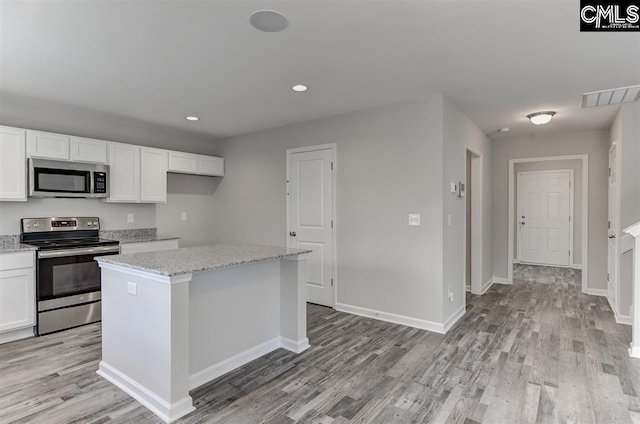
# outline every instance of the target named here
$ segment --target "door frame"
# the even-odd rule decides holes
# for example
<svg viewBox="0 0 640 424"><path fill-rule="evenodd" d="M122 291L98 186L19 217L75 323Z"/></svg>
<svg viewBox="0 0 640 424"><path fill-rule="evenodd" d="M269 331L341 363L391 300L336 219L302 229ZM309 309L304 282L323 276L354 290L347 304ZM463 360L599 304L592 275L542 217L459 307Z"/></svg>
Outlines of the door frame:
<svg viewBox="0 0 640 424"><path fill-rule="evenodd" d="M616 228L614 245L615 243L614 264L607 263L607 274L610 270L609 266L612 265L614 270L614 279L613 284L615 295L614 301L612 306L608 294L609 281L607 281L607 299L614 312L616 319L619 315L620 289L620 257L622 249L621 240L622 232L620 228L620 221L621 215L620 211L621 201L621 188L620 181L617 179L614 195L614 209ZM615 176L618 178L620 167L620 158L621 152L618 140L614 140L609 147L607 159L607 165L609 165L609 160L612 150L616 149L613 166L615 167ZM607 179L607 186L609 190L609 176ZM609 218L609 209L607 212L607 221ZM607 251L609 248L609 243L607 238ZM609 235L609 228L606 233ZM608 200L609 203L609 195Z"/></svg>
<svg viewBox="0 0 640 424"><path fill-rule="evenodd" d="M515 222L514 218L515 202L515 164L519 163L560 160L582 160L582 223L581 227L582 237L582 271L581 292L587 294L588 292L588 273L589 245L588 241L589 237L588 231L589 215L588 207L589 203L588 178L589 174L588 163L588 154L580 154L576 155L572 155L510 159L509 163L508 223L508 239L507 262L508 266L507 275L508 284L513 284L514 244L514 226Z"/></svg>
<svg viewBox="0 0 640 424"><path fill-rule="evenodd" d="M558 173L562 173L566 172L570 174L569 207L569 217L570 221L568 238L569 237L568 243L571 254L569 255L568 268L574 268L574 227L575 223L574 212L574 192L575 188L574 177L574 169L559 169L557 170L523 171L517 173L517 181L518 193L520 194L522 191L521 175L533 174L550 173L554 172ZM517 246L517 262L521 264L521 228L519 225L516 232ZM516 201L516 215L520 215L522 195L518 195ZM548 265L551 266L563 267L561 265Z"/></svg>
<svg viewBox="0 0 640 424"><path fill-rule="evenodd" d="M291 248L290 238L288 234L290 226L290 186L291 156L292 154L308 152L320 150L331 150L332 161L333 165L332 182L332 205L333 225L332 229L333 247L333 253L332 257L333 265L333 303L332 308L336 309L337 297L338 278L337 265L337 198L336 194L337 168L337 143L328 143L326 144L286 149L286 188L285 192L286 206L286 220L285 237L287 241L287 247Z"/></svg>
<svg viewBox="0 0 640 424"><path fill-rule="evenodd" d="M464 292L466 292L467 270L467 215L466 202L471 202L471 243L469 252L471 255L471 285L468 290L475 295L482 295L490 286L483 283L483 259L482 255L483 235L482 231L483 229L483 169L484 163L482 155L467 147L465 151L465 171L467 155L471 155L471 189L469 197L469 190L465 190L465 214L463 234L463 284ZM465 172L465 184L466 182L466 170Z"/></svg>

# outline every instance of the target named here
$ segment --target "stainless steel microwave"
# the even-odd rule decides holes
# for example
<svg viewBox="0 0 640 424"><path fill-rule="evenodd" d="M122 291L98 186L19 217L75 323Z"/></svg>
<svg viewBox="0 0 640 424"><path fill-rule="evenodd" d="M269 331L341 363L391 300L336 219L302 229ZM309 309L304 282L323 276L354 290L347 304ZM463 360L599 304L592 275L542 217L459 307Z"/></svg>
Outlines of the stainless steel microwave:
<svg viewBox="0 0 640 424"><path fill-rule="evenodd" d="M53 160L29 159L29 197L62 197L85 198L104 198L108 197L109 178L107 165L81 163Z"/></svg>

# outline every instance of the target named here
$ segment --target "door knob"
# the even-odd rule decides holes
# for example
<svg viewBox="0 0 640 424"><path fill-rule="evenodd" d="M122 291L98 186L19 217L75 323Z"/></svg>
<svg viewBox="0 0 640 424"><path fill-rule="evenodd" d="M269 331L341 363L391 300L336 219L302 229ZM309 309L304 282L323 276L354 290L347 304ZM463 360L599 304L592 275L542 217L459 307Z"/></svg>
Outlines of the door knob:
<svg viewBox="0 0 640 424"><path fill-rule="evenodd" d="M294 231L290 231L289 234L290 236L294 237L296 236L296 232Z"/></svg>
<svg viewBox="0 0 640 424"><path fill-rule="evenodd" d="M610 239L614 239L615 237L615 235L611 234L613 235L609 235L608 238Z"/></svg>

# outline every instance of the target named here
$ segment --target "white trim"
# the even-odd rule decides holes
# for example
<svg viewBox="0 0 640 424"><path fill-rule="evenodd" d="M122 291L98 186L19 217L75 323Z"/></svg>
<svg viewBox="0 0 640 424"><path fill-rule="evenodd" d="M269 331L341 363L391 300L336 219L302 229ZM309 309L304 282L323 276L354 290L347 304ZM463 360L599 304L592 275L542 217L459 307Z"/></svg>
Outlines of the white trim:
<svg viewBox="0 0 640 424"><path fill-rule="evenodd" d="M444 328L444 333L448 332L466 312L466 308L463 304L459 309L452 314L446 321L445 319Z"/></svg>
<svg viewBox="0 0 640 424"><path fill-rule="evenodd" d="M492 287L494 283L494 279L492 278L483 284L481 294L483 294L483 295Z"/></svg>
<svg viewBox="0 0 640 424"><path fill-rule="evenodd" d="M638 346L633 346L628 349L628 350L630 357L637 358L639 358L640 360L640 347Z"/></svg>
<svg viewBox="0 0 640 424"><path fill-rule="evenodd" d="M465 292L471 292L471 286L469 285L465 285Z"/></svg>
<svg viewBox="0 0 640 424"><path fill-rule="evenodd" d="M0 334L0 344L6 343L26 338L33 337L34 335L34 327L24 328L10 331Z"/></svg>
<svg viewBox="0 0 640 424"><path fill-rule="evenodd" d="M193 405L193 400L189 395L175 402L169 403L137 382L115 368L101 360L97 374L104 378L131 396L167 423L170 423L188 414L196 409Z"/></svg>
<svg viewBox="0 0 640 424"><path fill-rule="evenodd" d="M607 158L607 167L609 167L611 159L612 152L615 151L613 159L613 169L616 176L616 182L613 203L613 217L609 215L611 207L609 194L610 186L610 175L607 179L607 220L615 223L615 239L613 243L614 247L613 258L613 264L609 263L609 249L610 251L609 240L607 240L607 272L610 277L613 273L613 281L607 281L607 289L611 283L613 287L614 307L616 314L620 301L620 266L621 244L622 234L620 226L621 222L621 181L619 180L620 170L620 162L622 150L618 145L618 140L614 140L609 148ZM607 234L609 235L611 231L608 227Z"/></svg>
<svg viewBox="0 0 640 424"><path fill-rule="evenodd" d="M446 333L444 324L396 314L340 303L336 303L336 310L339 311L374 319L426 330L442 334Z"/></svg>
<svg viewBox="0 0 640 424"><path fill-rule="evenodd" d="M494 276L492 280L494 284L509 285L513 284L513 283L512 279L505 278L501 277L496 277Z"/></svg>
<svg viewBox="0 0 640 424"><path fill-rule="evenodd" d="M280 347L290 351L297 354L302 352L310 348L309 339L306 337L302 339L297 341L283 337L280 337Z"/></svg>
<svg viewBox="0 0 640 424"><path fill-rule="evenodd" d="M508 262L507 277L509 283L513 283L513 261L514 239L514 213L515 207L514 203L515 177L515 164L519 163L560 160L582 160L582 226L581 230L583 267L582 274L581 291L586 294L588 290L588 260L589 254L588 231L589 213L588 215L589 195L588 183L589 167L588 154L580 154L578 155L552 156L546 157L522 158L509 160L508 229L508 254L507 258Z"/></svg>
<svg viewBox="0 0 640 424"><path fill-rule="evenodd" d="M337 143L327 143L327 144L287 149L286 152L286 182L285 187L286 209L286 220L285 237L287 241L287 247L291 247L290 237L288 235L290 224L290 196L286 194L289 193L290 169L290 158L292 154L313 151L330 149L332 154L333 171L332 175L333 229L332 227L333 247L333 308L336 309L337 299L338 275L337 268L337 229L338 225L337 216L337 162Z"/></svg>
<svg viewBox="0 0 640 424"><path fill-rule="evenodd" d="M580 270L583 268L582 264L579 264L573 263L571 267L570 265L570 268Z"/></svg>
<svg viewBox="0 0 640 424"><path fill-rule="evenodd" d="M281 347L281 337L276 337L272 339L237 354L194 373L189 376L189 390L192 390L235 369L272 351Z"/></svg>
<svg viewBox="0 0 640 424"><path fill-rule="evenodd" d="M589 290L588 288L588 295L596 296L607 297L607 290L605 289L594 289L590 288Z"/></svg>
<svg viewBox="0 0 640 424"><path fill-rule="evenodd" d="M570 190L569 191L569 219L570 223L569 227L568 242L569 250L568 265L547 264L540 264L547 266L566 266L573 269L574 251L574 227L575 223L574 212L574 192L575 188L574 177L574 169L559 169L557 170L523 171L517 173L517 181L518 191L517 202L517 216L521 216L522 212L521 197L522 190L521 175L553 173L569 173ZM521 255L521 227L519 224L516 231L517 247L517 259L514 259L514 263L528 263L526 262L522 262Z"/></svg>
<svg viewBox="0 0 640 424"><path fill-rule="evenodd" d="M633 321L631 316L629 315L626 316L620 315L616 312L614 312L614 315L616 323L624 325L633 325Z"/></svg>
<svg viewBox="0 0 640 424"><path fill-rule="evenodd" d="M463 283L466 290L467 275L466 274L467 248L467 218L466 214L467 208L466 202L472 202L471 209L471 282L470 291L474 294L482 295L481 280L483 272L483 259L482 254L483 236L483 185L484 187L483 175L484 159L482 155L476 152L467 146L465 150L465 185L467 180L466 170L467 156L471 154L471 174L469 177L471 181L471 193L467 187L465 190L465 211L463 223L463 250L462 254L463 262ZM467 302L465 298L463 305Z"/></svg>
<svg viewBox="0 0 640 424"><path fill-rule="evenodd" d="M634 246L635 243L634 238L631 234L626 233L622 236L621 241L621 254L623 254L633 250Z"/></svg>

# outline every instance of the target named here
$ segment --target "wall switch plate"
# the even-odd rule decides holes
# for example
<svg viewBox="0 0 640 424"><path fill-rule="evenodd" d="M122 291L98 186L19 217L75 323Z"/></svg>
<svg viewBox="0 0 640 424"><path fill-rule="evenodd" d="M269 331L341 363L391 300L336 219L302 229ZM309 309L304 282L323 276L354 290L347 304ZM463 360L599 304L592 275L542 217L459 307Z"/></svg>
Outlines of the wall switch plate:
<svg viewBox="0 0 640 424"><path fill-rule="evenodd" d="M409 214L408 217L408 225L411 226L420 226L420 214Z"/></svg>
<svg viewBox="0 0 640 424"><path fill-rule="evenodd" d="M181 215L181 219L182 221L186 221L187 219L187 214L186 212L182 212Z"/></svg>
<svg viewBox="0 0 640 424"><path fill-rule="evenodd" d="M128 215L127 213L127 222L129 223L133 223L134 221L134 215L133 213L129 213Z"/></svg>
<svg viewBox="0 0 640 424"><path fill-rule="evenodd" d="M458 193L458 184L455 182L451 182L451 193L459 194Z"/></svg>
<svg viewBox="0 0 640 424"><path fill-rule="evenodd" d="M451 286L448 286L448 298L449 302L453 302L454 300L454 294L452 290Z"/></svg>
<svg viewBox="0 0 640 424"><path fill-rule="evenodd" d="M127 287L127 292L132 295L137 296L137 283L132 282L128 282Z"/></svg>
<svg viewBox="0 0 640 424"><path fill-rule="evenodd" d="M447 215L448 219L448 226L452 226L453 223L452 216L450 213Z"/></svg>

